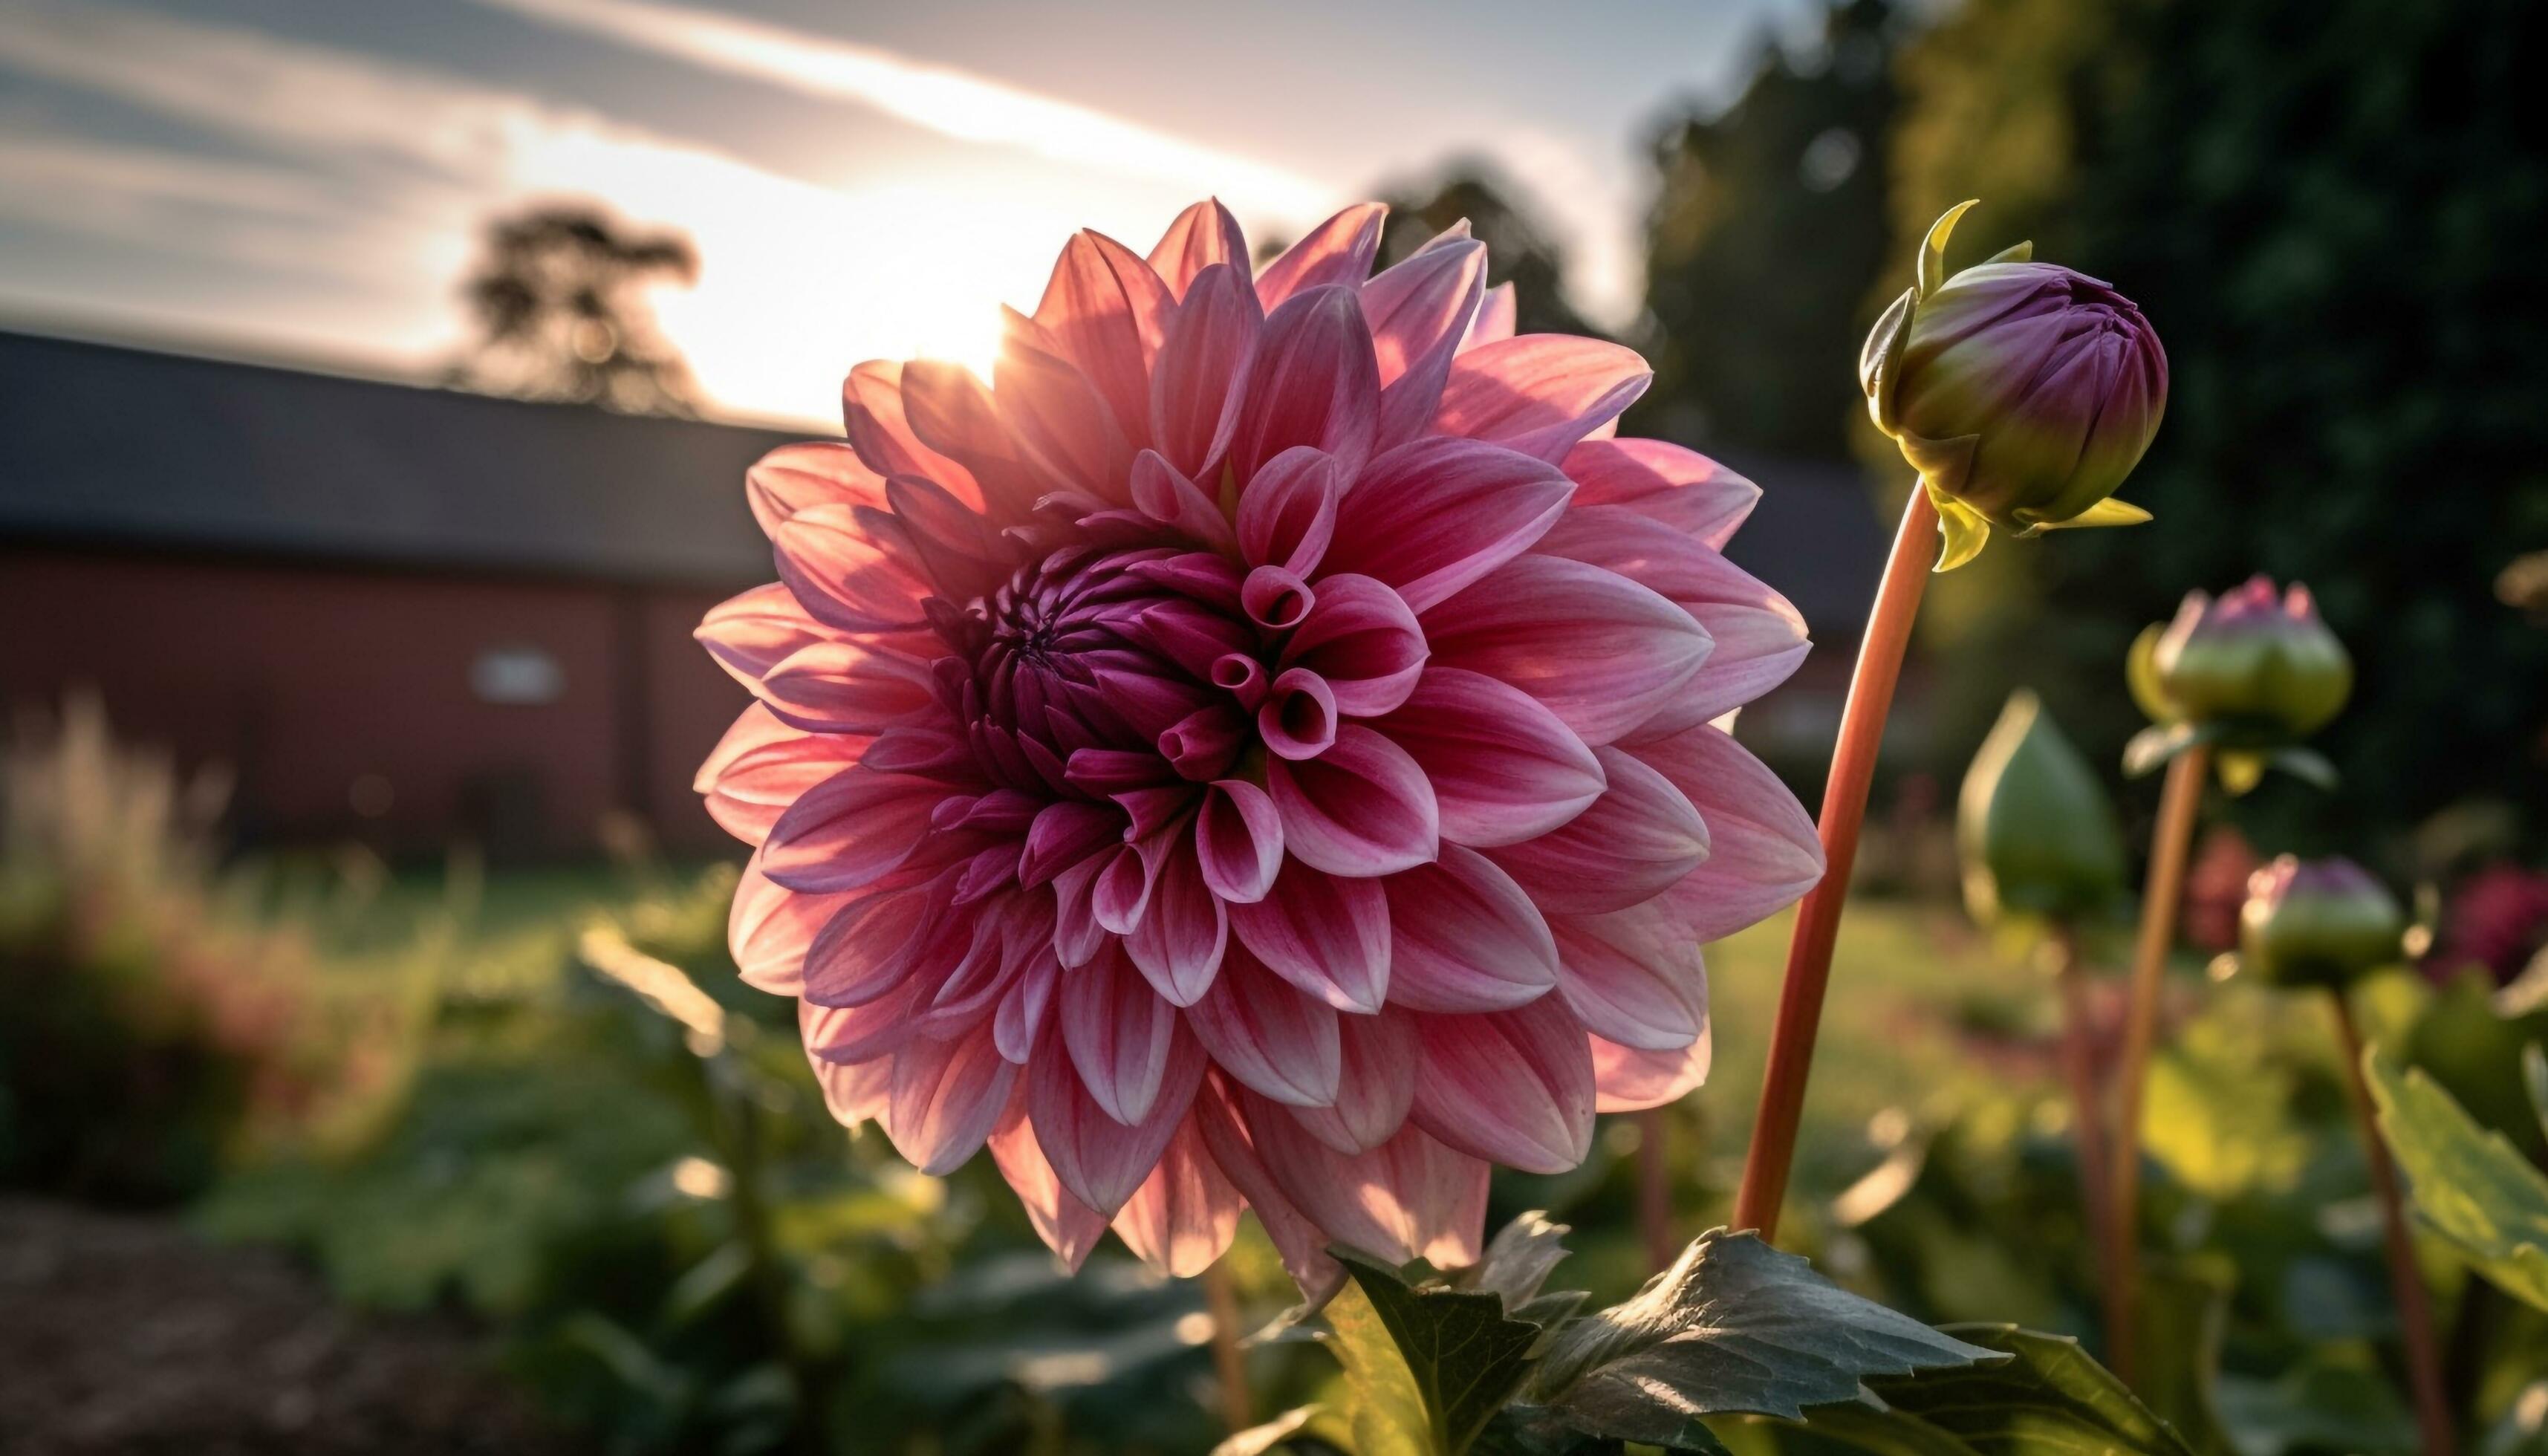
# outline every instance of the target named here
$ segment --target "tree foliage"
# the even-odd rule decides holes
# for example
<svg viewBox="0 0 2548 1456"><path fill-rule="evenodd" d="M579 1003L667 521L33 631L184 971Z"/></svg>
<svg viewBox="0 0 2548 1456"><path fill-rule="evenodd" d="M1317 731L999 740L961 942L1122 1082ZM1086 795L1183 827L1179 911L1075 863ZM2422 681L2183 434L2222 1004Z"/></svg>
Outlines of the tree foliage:
<svg viewBox="0 0 2548 1456"><path fill-rule="evenodd" d="M596 404L631 412L689 414L697 392L684 362L656 326L647 292L664 281L691 282L699 263L689 239L677 232L638 230L585 204L543 205L489 225L482 252L463 288L480 336L455 374L470 387L528 398Z"/></svg>

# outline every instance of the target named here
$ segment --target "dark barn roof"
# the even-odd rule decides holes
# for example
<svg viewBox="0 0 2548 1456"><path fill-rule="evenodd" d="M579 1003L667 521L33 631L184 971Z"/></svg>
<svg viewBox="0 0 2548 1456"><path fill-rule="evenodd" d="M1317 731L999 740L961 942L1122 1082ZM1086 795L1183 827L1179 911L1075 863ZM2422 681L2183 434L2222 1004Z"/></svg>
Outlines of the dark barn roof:
<svg viewBox="0 0 2548 1456"><path fill-rule="evenodd" d="M1866 474L1853 463L1723 453L1723 462L1761 487L1763 495L1755 510L1728 545L1725 556L1788 597L1806 619L1818 642L1826 646L1852 644L1864 629L1890 544L1890 533L1874 504Z"/></svg>
<svg viewBox="0 0 2548 1456"><path fill-rule="evenodd" d="M743 503L745 467L790 435L704 422L624 415L577 406L538 404L0 331L0 539L282 556L335 562L718 586L751 584L773 576L769 549Z"/></svg>

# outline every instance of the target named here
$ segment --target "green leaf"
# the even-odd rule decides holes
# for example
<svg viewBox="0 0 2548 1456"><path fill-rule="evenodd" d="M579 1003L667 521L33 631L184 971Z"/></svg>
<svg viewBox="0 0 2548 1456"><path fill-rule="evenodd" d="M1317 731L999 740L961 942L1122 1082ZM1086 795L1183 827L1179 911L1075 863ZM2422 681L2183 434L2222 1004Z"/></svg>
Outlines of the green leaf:
<svg viewBox="0 0 2548 1456"><path fill-rule="evenodd" d="M2095 502L2075 515L2062 520L2042 522L2029 530L2028 534L2056 530L2118 527L2145 523L2154 518L2146 508L2120 500L2108 498Z"/></svg>
<svg viewBox="0 0 2548 1456"><path fill-rule="evenodd" d="M2378 1107L2381 1132L2412 1185L2417 1213L2428 1227L2458 1247L2489 1281L2538 1308L2548 1311L2548 1182L2502 1135L2484 1130L2418 1068L2400 1073L2371 1049L2363 1061Z"/></svg>
<svg viewBox="0 0 2548 1456"><path fill-rule="evenodd" d="M1939 515L1939 527L1942 538L1941 554L1932 571L1938 573L1953 571L1973 560L1987 544L1989 532L1988 520L1935 485L1924 485Z"/></svg>
<svg viewBox="0 0 2548 1456"><path fill-rule="evenodd" d="M1862 392L1869 402L1871 416L1878 429L1890 432L1899 424L1896 404L1899 362L1905 347L1917 302L1917 290L1906 289L1877 320L1863 346L1860 370Z"/></svg>
<svg viewBox="0 0 2548 1456"><path fill-rule="evenodd" d="M1455 1272L1450 1282L1454 1288L1483 1290L1501 1295L1508 1314L1535 1303L1548 1276L1569 1253L1562 1241L1570 1227L1550 1222L1543 1213L1533 1211L1519 1215L1496 1234L1477 1263ZM1544 1325L1554 1321L1534 1320Z"/></svg>
<svg viewBox="0 0 2548 1456"><path fill-rule="evenodd" d="M1921 248L1917 268L1919 289L1924 297L1942 287L1947 277L1944 260L1949 239L1958 220L1980 200L1972 198L1954 206L1938 219L1928 233Z"/></svg>
<svg viewBox="0 0 2548 1456"><path fill-rule="evenodd" d="M2230 1297L2235 1283L2234 1266L2224 1256L2204 1262L2187 1261L2145 1270L2141 1283L2138 1333L2144 1402L2166 1419L2201 1456L2236 1456L2237 1447L2227 1432L2219 1410L2217 1380Z"/></svg>
<svg viewBox="0 0 2548 1456"><path fill-rule="evenodd" d="M2008 1358L1996 1363L1868 1380L1869 1387L1888 1409L1842 1405L1812 1412L1805 1425L1884 1456L2035 1456L2039 1453L2075 1452L2109 1456L2193 1456L2185 1441L2070 1338L2028 1331L2009 1325L1955 1325L1949 1332Z"/></svg>
<svg viewBox="0 0 2548 1456"><path fill-rule="evenodd" d="M1560 1330L1533 1374L1528 1399L1559 1410L1588 1432L1638 1441L1699 1448L1706 1436L1696 1417L1727 1411L1796 1416L1807 1406L1859 1399L1867 1378L1994 1359L1993 1351L1963 1342L1829 1283L1800 1257L1775 1250L1752 1234L1715 1230L1703 1235L1632 1300Z"/></svg>
<svg viewBox="0 0 2548 1456"><path fill-rule="evenodd" d="M2331 791L2338 786L2339 776L2334 765L2322 754L2305 747L2290 747L2275 752L2270 759L2271 766L2321 790Z"/></svg>
<svg viewBox="0 0 2548 1456"><path fill-rule="evenodd" d="M2032 260L2034 251L2032 240L2023 240L2004 249L1985 260L1985 264L2008 263L2024 263Z"/></svg>
<svg viewBox="0 0 2548 1456"><path fill-rule="evenodd" d="M1461 1456L1519 1385L1528 1367L1528 1355L1543 1333L1540 1325L1506 1317L1503 1295L1493 1291L1410 1286L1395 1271L1342 1247L1333 1250L1352 1281L1326 1310L1353 1398L1352 1420L1357 1456Z"/></svg>

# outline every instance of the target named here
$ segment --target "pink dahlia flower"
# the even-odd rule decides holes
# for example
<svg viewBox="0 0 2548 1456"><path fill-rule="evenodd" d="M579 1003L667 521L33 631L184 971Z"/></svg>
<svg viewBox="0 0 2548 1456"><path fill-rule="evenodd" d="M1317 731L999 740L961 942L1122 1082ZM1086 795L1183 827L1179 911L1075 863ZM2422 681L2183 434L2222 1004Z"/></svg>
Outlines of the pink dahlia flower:
<svg viewBox="0 0 2548 1456"><path fill-rule="evenodd" d="M1146 259L1094 232L1072 237L1033 318L1012 314L992 385L945 362L863 363L845 384L848 440L782 447L750 472L750 504L774 540L780 580L714 609L697 635L756 697L698 775L712 814L757 849L734 903L731 943L750 982L800 999L803 1038L838 1116L878 1122L912 1163L945 1174L986 1145L1053 1249L1076 1265L1110 1224L1139 1256L1181 1275L1209 1264L1250 1206L1307 1289L1333 1280L1326 1241L1456 1263L1476 1256L1491 1163L1556 1173L1587 1156L1595 1111L1659 1105L1702 1080L1710 1049L1700 945L1791 903L1822 868L1811 824L1784 787L1712 721L1784 680L1808 649L1797 613L1718 553L1759 493L1705 458L1661 442L1607 437L1649 373L1630 350L1585 337L1512 335L1510 299L1485 289L1485 249L1458 228L1374 277L1380 207L1346 210L1252 277L1234 221L1213 202L1188 209Z"/></svg>

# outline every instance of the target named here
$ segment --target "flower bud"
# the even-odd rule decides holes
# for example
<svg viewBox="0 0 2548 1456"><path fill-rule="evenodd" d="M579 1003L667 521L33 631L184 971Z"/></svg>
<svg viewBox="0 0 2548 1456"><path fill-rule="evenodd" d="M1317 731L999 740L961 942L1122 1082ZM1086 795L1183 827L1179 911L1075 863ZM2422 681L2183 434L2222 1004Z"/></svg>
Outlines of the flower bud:
<svg viewBox="0 0 2548 1456"><path fill-rule="evenodd" d="M1939 569L1950 569L1978 551L1990 523L2025 536L2055 527L2128 524L2148 518L2144 510L2109 500L2141 458L2162 418L2168 387L2167 361L2159 340L2136 305L2106 284L2061 266L2032 262L2029 243L1947 278L1942 265L1946 235L1968 202L1940 220L1922 253L1920 283L1903 295L1877 323L1862 356L1862 383L1874 420L1919 471L1940 512L1947 544Z"/></svg>
<svg viewBox="0 0 2548 1456"><path fill-rule="evenodd" d="M1989 925L2007 914L2075 922L2111 908L2126 890L2126 851L2116 814L2093 771L2042 707L2033 691L2015 691L1970 765L1959 795L1957 837L1966 902L1975 920Z"/></svg>
<svg viewBox="0 0 2548 1456"><path fill-rule="evenodd" d="M2173 621L2136 646L2132 680L2144 708L2162 721L2214 726L2218 741L2232 747L2261 749L2290 745L2322 727L2341 709L2351 691L2352 667L2344 647L2320 618L2309 591L2296 583L2278 597L2270 579L2259 576L2216 600L2199 592L2188 594Z"/></svg>
<svg viewBox="0 0 2548 1456"><path fill-rule="evenodd" d="M2240 969L2278 985L2344 986L2365 972L2402 961L2406 920L2398 902L2382 884L2350 860L2340 858L2304 862L2286 854L2253 874L2240 915Z"/></svg>

